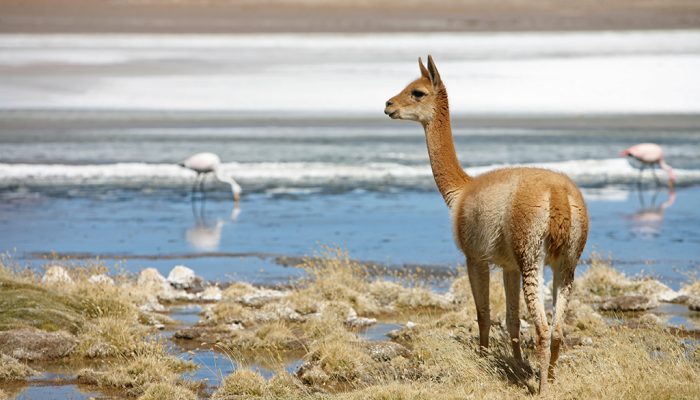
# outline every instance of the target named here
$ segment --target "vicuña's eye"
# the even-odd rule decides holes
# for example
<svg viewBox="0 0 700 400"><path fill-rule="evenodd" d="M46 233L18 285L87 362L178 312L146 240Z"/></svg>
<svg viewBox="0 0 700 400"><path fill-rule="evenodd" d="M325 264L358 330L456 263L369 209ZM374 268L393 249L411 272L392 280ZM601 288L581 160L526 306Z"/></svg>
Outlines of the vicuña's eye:
<svg viewBox="0 0 700 400"><path fill-rule="evenodd" d="M426 95L427 94L419 90L413 90L411 93L412 96L418 99L419 99Z"/></svg>

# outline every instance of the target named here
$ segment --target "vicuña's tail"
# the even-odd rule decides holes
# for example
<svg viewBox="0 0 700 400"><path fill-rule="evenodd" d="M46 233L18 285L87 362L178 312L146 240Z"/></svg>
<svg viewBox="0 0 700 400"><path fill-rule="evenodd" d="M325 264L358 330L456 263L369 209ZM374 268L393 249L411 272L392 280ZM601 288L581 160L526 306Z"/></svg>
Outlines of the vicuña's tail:
<svg viewBox="0 0 700 400"><path fill-rule="evenodd" d="M570 235L571 223L571 211L567 193L564 189L556 188L551 190L550 197L549 230L549 247L548 252L551 257L555 258L559 256L563 247L566 245Z"/></svg>

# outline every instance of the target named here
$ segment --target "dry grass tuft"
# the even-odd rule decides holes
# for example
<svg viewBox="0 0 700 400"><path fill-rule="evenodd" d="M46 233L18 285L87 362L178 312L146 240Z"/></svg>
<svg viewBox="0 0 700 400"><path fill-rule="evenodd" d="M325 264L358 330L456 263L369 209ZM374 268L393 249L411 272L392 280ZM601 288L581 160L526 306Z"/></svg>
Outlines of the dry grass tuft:
<svg viewBox="0 0 700 400"><path fill-rule="evenodd" d="M25 364L8 355L0 354L0 382L4 381L23 380L37 374L37 372Z"/></svg>
<svg viewBox="0 0 700 400"><path fill-rule="evenodd" d="M168 383L157 383L149 386L144 393L137 400L163 400L167 399L188 400L196 400L197 396L194 392L184 387L178 386Z"/></svg>
<svg viewBox="0 0 700 400"><path fill-rule="evenodd" d="M161 383L179 386L187 386L186 382L182 380L180 374L197 369L195 364L181 360L166 353L163 343L153 343L149 352L128 358L116 360L108 364L106 368L101 370L91 369L84 369L78 372L78 378L81 382L107 388L122 390L133 397L143 394L150 385Z"/></svg>
<svg viewBox="0 0 700 400"><path fill-rule="evenodd" d="M249 398L258 398L264 396L267 388L267 383L263 377L257 373L253 371L245 369L238 369L233 373L226 377L217 391L213 394L212 399L216 399Z"/></svg>

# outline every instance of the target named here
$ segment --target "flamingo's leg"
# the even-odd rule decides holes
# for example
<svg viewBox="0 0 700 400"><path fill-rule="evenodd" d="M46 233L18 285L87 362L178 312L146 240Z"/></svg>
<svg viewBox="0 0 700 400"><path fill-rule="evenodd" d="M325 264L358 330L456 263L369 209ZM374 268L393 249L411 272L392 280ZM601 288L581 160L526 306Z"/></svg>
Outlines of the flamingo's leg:
<svg viewBox="0 0 700 400"><path fill-rule="evenodd" d="M654 178L657 185L658 186L662 185L661 184L660 179L658 177L656 173L656 167L655 165L651 167Z"/></svg>

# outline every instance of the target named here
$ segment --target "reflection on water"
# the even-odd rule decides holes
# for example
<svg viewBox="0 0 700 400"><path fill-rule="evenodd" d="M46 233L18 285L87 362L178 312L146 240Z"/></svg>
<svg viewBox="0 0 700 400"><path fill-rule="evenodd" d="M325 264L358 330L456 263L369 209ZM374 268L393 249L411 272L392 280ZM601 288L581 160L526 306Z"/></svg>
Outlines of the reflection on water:
<svg viewBox="0 0 700 400"><path fill-rule="evenodd" d="M206 211L206 199L205 192L201 191L201 196L196 196L194 190L191 199L193 217L195 222L194 226L186 230L186 240L191 246L200 251L214 251L218 250L221 239L222 229L225 223L222 218L208 219ZM230 220L235 221L240 214L240 206L238 201L235 201L230 216Z"/></svg>
<svg viewBox="0 0 700 400"><path fill-rule="evenodd" d="M633 233L638 237L643 238L652 238L661 235L665 211L675 203L676 199L676 192L673 188L665 190L658 185L653 192L647 192L643 191L641 185L637 185L637 192L639 203L639 208L635 213L625 216L632 222L630 228ZM664 195L660 194L664 191Z"/></svg>

